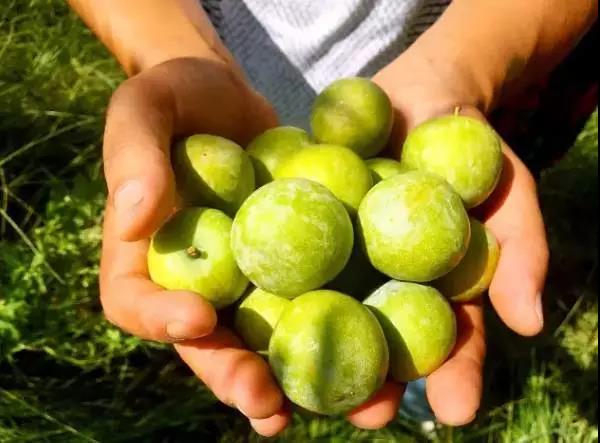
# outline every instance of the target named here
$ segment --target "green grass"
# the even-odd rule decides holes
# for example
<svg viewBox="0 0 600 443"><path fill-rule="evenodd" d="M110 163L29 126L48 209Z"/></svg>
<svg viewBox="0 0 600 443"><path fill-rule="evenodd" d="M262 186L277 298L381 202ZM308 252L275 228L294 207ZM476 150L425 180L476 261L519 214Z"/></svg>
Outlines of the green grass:
<svg viewBox="0 0 600 443"><path fill-rule="evenodd" d="M165 346L142 342L117 331L103 320L98 303L97 279L102 208L105 192L100 163L100 141L104 108L110 94L123 77L115 63L60 0L15 0L4 2L0 12L0 442L260 441L244 420L214 399ZM461 429L436 428L427 438L440 441L539 442L597 442L597 352L598 348L597 279L597 192L598 170L597 118L595 114L564 161L541 175L540 191L552 249L552 266L546 293L547 327L544 335L535 339L520 339L505 329L492 312L488 312L490 350L486 373L484 409L475 424ZM277 441L418 441L427 439L416 424L400 418L387 429L375 432L359 431L340 420L296 418L295 424Z"/></svg>

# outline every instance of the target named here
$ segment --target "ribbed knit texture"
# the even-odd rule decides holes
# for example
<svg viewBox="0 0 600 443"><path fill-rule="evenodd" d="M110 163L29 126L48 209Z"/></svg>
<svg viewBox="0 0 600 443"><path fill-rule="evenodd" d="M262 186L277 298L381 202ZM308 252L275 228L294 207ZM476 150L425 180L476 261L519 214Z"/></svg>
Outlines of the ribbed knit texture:
<svg viewBox="0 0 600 443"><path fill-rule="evenodd" d="M316 93L338 78L357 75L370 77L400 54L425 30L433 23L446 8L450 0L203 0L203 5L225 43L243 67L253 85L273 103L283 123L307 128L309 110Z"/></svg>

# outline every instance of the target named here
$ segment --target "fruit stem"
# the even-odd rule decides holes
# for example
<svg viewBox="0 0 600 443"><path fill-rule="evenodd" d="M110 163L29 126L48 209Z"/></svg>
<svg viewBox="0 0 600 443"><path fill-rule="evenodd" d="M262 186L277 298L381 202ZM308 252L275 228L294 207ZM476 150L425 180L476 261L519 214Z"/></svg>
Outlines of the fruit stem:
<svg viewBox="0 0 600 443"><path fill-rule="evenodd" d="M458 116L460 114L461 110L461 106L455 106L454 111L454 116Z"/></svg>
<svg viewBox="0 0 600 443"><path fill-rule="evenodd" d="M199 258L203 256L202 251L194 246L191 246L186 249L186 253L192 258Z"/></svg>

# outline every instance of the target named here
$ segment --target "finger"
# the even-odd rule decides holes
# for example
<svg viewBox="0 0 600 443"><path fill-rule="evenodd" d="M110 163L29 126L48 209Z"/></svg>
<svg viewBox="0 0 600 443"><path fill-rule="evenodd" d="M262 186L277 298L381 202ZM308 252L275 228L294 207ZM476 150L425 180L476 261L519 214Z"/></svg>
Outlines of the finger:
<svg viewBox="0 0 600 443"><path fill-rule="evenodd" d="M183 342L175 344L175 348L183 360L221 401L238 409L249 418L266 419L278 413L283 405L283 396L272 377L267 362L257 354L242 348L241 342L228 330L218 327L213 334L196 340Z"/></svg>
<svg viewBox="0 0 600 443"><path fill-rule="evenodd" d="M347 415L347 419L355 426L364 429L379 429L385 427L388 423L394 419L398 411L400 400L404 391L404 386L392 382L388 382L364 404L356 408Z"/></svg>
<svg viewBox="0 0 600 443"><path fill-rule="evenodd" d="M224 136L244 145L261 132L276 125L277 117L270 104L261 96L250 89L244 79L234 74L226 64L190 58L173 60L159 65L124 82L112 97L108 112L104 140L105 173L109 190L109 199L118 213L117 229L121 239L130 241L147 237L157 229L172 210L175 203L175 190L173 174L170 163L170 146L173 135L184 136L196 133L209 133Z"/></svg>
<svg viewBox="0 0 600 443"><path fill-rule="evenodd" d="M168 79L174 103L174 122L173 133L180 135L188 135L194 133L210 133L230 139L244 146L256 136L266 130L277 125L277 116L269 102L250 87L245 79L232 69L230 65L203 59L187 58L180 58L156 66L152 73L155 77Z"/></svg>
<svg viewBox="0 0 600 443"><path fill-rule="evenodd" d="M188 291L167 291L150 281L147 271L146 257L148 248L148 241L125 242L119 239L115 230L115 211L108 207L105 215L103 247L100 274L100 290L102 306L109 321L124 330L141 338L160 341L170 341L200 337L211 333L217 323L217 316L211 304L199 295Z"/></svg>
<svg viewBox="0 0 600 443"><path fill-rule="evenodd" d="M150 75L141 75L125 81L113 95L107 113L104 140L104 167L109 193L109 202L115 211L115 228L119 238L130 241L148 237L157 229L171 212L175 204L174 180L170 162L170 148L174 107L172 98L166 87Z"/></svg>
<svg viewBox="0 0 600 443"><path fill-rule="evenodd" d="M482 308L480 304L464 304L456 306L455 311L457 316L458 332L457 343L450 357L442 366L427 377L426 382L426 390L429 403L438 420L443 424L455 426L466 424L473 420L479 407L482 390L482 368L485 356L485 341Z"/></svg>
<svg viewBox="0 0 600 443"><path fill-rule="evenodd" d="M488 204L481 209L487 225L497 238L501 248L500 260L489 290L490 299L500 318L514 331L525 336L531 336L541 332L544 323L542 305L542 294L548 267L549 254L542 214L539 207L535 182L528 170L510 149L505 148L505 166L500 184Z"/></svg>
<svg viewBox="0 0 600 443"><path fill-rule="evenodd" d="M262 436L267 437L275 436L284 430L290 422L291 417L288 408L284 408L270 417L262 419L257 419L251 418L250 423L255 431Z"/></svg>

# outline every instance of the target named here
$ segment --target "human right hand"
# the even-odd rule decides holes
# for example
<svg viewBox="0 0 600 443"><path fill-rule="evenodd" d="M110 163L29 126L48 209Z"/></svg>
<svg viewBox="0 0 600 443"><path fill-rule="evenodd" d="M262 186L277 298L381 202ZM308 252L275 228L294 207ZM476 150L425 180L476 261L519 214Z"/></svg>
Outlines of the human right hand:
<svg viewBox="0 0 600 443"><path fill-rule="evenodd" d="M239 73L224 63L198 58L179 58L156 65L125 81L113 95L107 113L103 152L105 173L109 194L106 205L100 278L101 302L108 320L122 329L144 339L175 343L175 349L196 374L221 401L239 409L260 433L268 435L278 431L286 425L289 415L282 412L283 397L271 375L267 363L258 355L243 348L241 341L229 330L216 326L217 316L212 306L199 295L188 291L169 291L153 283L149 278L146 257L150 237L177 208L177 199L173 172L170 161L170 147L175 138L196 133L209 133L223 136L244 145L256 135L278 123L274 111L264 98L251 89Z"/></svg>

